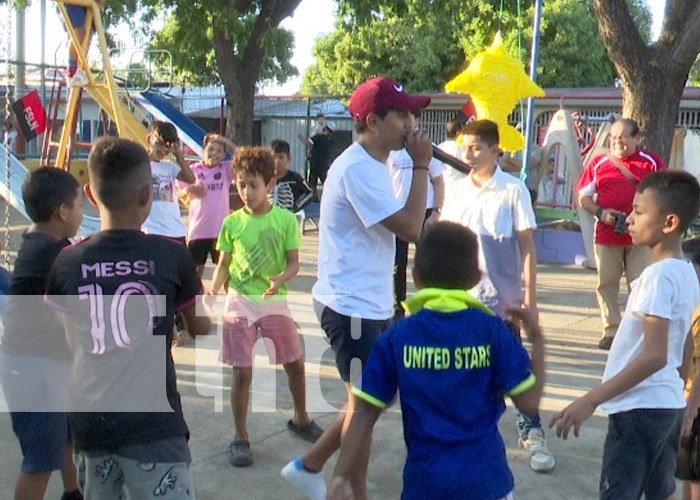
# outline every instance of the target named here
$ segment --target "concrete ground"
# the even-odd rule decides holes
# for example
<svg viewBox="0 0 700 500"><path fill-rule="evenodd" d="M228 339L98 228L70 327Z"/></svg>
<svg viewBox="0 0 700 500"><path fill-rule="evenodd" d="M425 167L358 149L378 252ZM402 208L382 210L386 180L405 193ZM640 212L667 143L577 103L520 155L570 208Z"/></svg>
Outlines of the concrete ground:
<svg viewBox="0 0 700 500"><path fill-rule="evenodd" d="M217 361L218 337L213 335L198 338L195 345L174 348L185 415L191 431L191 445L197 498L207 500L235 498L243 500L272 499L302 499L279 475L279 470L292 458L304 452L310 445L286 430L286 421L292 417L292 406L283 370L269 365L261 350L257 358L251 402L253 409L248 421L255 462L251 468L237 469L228 464L228 444L232 437L232 420L228 403L230 372ZM538 292L541 319L547 342L547 384L541 407L542 418L546 422L557 411L600 382L607 354L597 349L599 319L594 294L595 272L574 266L540 264L538 268ZM510 410L501 418L500 426L515 479L515 496L519 500L595 499L597 495L603 443L608 420L599 411L585 423L580 437L564 441L549 434L549 446L557 461L556 468L549 474L538 474L529 469L529 456L518 445L514 414ZM300 273L291 283L293 314L303 334L306 356L308 404L313 417L323 427L330 422L344 398L344 388L336 373L333 358L310 306L309 292L315 278L317 232L304 234ZM368 482L372 499L393 500L400 495L402 468L405 455L400 410L394 406L381 417L375 430ZM14 478L21 459L19 447L11 429L9 414L0 413L0 500L11 499ZM54 473L46 498L60 498L62 489L58 475ZM12 248L16 249L24 222L14 216ZM324 471L328 479L335 461L334 457Z"/></svg>

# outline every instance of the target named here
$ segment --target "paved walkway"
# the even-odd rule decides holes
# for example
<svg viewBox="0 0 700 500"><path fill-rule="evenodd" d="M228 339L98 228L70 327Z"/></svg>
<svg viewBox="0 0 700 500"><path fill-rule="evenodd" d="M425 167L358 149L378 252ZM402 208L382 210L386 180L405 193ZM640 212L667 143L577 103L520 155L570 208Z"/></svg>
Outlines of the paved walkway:
<svg viewBox="0 0 700 500"><path fill-rule="evenodd" d="M292 406L283 371L268 365L264 355L257 356L252 399L254 411L249 417L249 427L255 464L245 470L229 466L227 448L232 436L232 421L228 404L229 371L217 361L217 335L199 338L195 346L175 348L179 385L189 426L197 497L206 500L231 499L252 500L301 498L279 477L279 470L287 461L307 449L308 444L286 430L286 422L292 415ZM547 384L541 410L543 420L548 421L551 415L600 381L607 354L597 349L598 311L594 296L595 273L579 267L541 264L538 269L538 291L541 319L547 340ZM515 495L518 500L596 499L603 444L607 421L604 415L597 413L584 424L581 437L563 441L550 436L549 445L557 460L556 468L550 474L536 474L529 469L527 453L518 447L514 413L508 410L499 424L506 444L510 464L516 479ZM291 284L295 318L303 333L307 365L308 400L313 416L320 425L327 426L343 399L344 389L335 372L333 358L311 309L308 294L314 281L317 232L304 235L300 273ZM369 477L369 492L372 499L393 500L400 494L402 466L405 455L399 407L394 407L381 417L375 431ZM19 448L11 429L9 415L0 413L0 500L11 499L14 476L20 460ZM60 480L55 473L46 498L60 498ZM335 458L324 470L329 478ZM13 230L22 230L20 220Z"/></svg>

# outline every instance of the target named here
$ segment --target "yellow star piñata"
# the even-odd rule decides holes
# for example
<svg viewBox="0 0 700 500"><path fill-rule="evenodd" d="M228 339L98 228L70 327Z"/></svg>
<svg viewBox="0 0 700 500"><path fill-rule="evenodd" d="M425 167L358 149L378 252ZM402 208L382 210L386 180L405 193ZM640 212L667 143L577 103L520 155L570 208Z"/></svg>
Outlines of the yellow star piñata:
<svg viewBox="0 0 700 500"><path fill-rule="evenodd" d="M507 123L507 118L520 100L529 97L541 97L545 95L544 91L526 75L522 62L506 54L499 32L489 48L476 56L462 73L446 84L446 91L466 93L470 95L476 109L478 118L491 120L498 123L501 149L512 152L524 149L524 139L520 132Z"/></svg>

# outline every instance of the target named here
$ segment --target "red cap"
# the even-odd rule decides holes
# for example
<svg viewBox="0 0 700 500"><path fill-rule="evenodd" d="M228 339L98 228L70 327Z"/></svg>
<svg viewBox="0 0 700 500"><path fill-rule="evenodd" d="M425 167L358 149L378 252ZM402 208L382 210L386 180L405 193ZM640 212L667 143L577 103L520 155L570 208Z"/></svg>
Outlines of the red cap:
<svg viewBox="0 0 700 500"><path fill-rule="evenodd" d="M369 114L376 113L386 110L411 111L418 111L428 106L431 101L430 97L410 95L403 91L403 86L393 80L386 77L377 77L368 80L361 84L352 94L348 107L354 121L364 121Z"/></svg>

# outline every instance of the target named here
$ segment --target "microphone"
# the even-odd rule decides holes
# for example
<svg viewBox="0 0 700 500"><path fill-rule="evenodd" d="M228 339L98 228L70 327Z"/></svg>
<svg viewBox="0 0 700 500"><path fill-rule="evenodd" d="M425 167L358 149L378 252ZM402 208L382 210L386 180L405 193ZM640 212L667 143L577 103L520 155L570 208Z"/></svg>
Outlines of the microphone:
<svg viewBox="0 0 700 500"><path fill-rule="evenodd" d="M469 174L472 168L471 166L465 163L458 158L449 154L442 150L436 145L433 143L432 145L433 157L446 164L458 171L465 174Z"/></svg>

